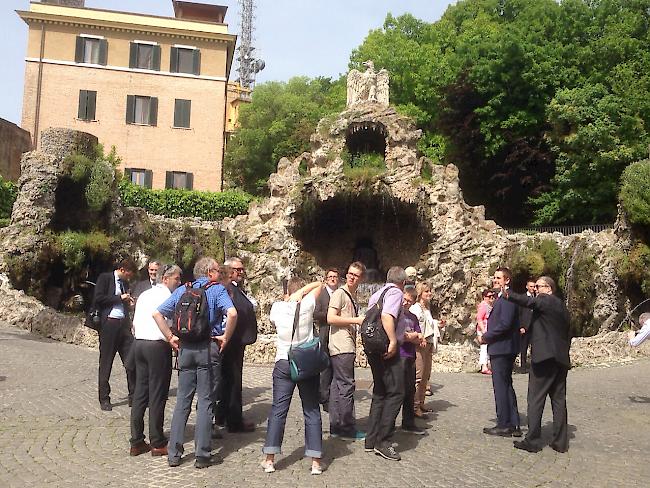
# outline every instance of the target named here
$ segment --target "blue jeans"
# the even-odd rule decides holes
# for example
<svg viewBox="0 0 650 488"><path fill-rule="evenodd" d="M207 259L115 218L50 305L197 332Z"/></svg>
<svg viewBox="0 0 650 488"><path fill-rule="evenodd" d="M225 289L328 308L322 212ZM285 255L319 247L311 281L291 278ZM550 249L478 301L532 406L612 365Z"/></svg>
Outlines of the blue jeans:
<svg viewBox="0 0 650 488"><path fill-rule="evenodd" d="M221 361L221 354L217 343L211 341L200 343L181 343L178 358L179 373L178 377L177 398L171 424L170 435L168 447L168 459L178 460L184 452L183 442L186 424L190 413L195 392L197 396L196 423L195 428L195 457L211 457L211 449L212 409L215 400L220 377Z"/></svg>
<svg viewBox="0 0 650 488"><path fill-rule="evenodd" d="M295 383L291 378L288 360L280 360L275 363L273 374L273 402L268 421L266 440L263 449L263 454L273 454L280 453L285 429L286 419L295 387L297 383L302 404L305 423L305 457L322 458L322 426L319 399L319 375Z"/></svg>

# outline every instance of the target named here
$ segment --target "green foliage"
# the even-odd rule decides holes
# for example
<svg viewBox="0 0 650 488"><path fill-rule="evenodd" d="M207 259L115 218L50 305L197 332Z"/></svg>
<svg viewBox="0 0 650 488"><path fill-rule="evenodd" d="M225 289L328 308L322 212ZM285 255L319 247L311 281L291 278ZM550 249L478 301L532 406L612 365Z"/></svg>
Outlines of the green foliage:
<svg viewBox="0 0 650 488"><path fill-rule="evenodd" d="M116 152L114 145L108 155L104 155L103 145L99 144L94 149L94 155L91 157L78 153L67 156L64 162L64 174L69 175L73 182L80 184L85 185L85 196L88 207L91 211L98 212L104 209L111 199L115 180L115 172L117 167L121 161Z"/></svg>
<svg viewBox="0 0 650 488"><path fill-rule="evenodd" d="M89 259L97 257L110 257L113 239L101 232L97 231L87 233L72 231L66 231L59 234L54 235L52 246L55 251L60 257L68 273L78 272Z"/></svg>
<svg viewBox="0 0 650 488"><path fill-rule="evenodd" d="M385 162L383 155L376 153L363 153L357 154L351 156L347 162L350 168L363 168L386 169Z"/></svg>
<svg viewBox="0 0 650 488"><path fill-rule="evenodd" d="M631 164L625 169L621 178L621 188L619 199L631 222L639 225L650 226L650 160L645 160Z"/></svg>
<svg viewBox="0 0 650 488"><path fill-rule="evenodd" d="M571 336L591 336L597 333L601 324L595 321L593 315L593 310L596 298L596 293L594 285L594 276L598 269L594 256L590 253L584 250L582 250L573 264L573 275L571 284L571 290L565 291L569 296L568 304L571 320Z"/></svg>
<svg viewBox="0 0 650 488"><path fill-rule="evenodd" d="M153 190L132 184L123 178L119 184L120 196L124 205L143 208L151 213L171 217L199 217L205 220L220 220L226 217L231 217L246 213L253 196L240 191L207 192L171 189L161 190Z"/></svg>
<svg viewBox="0 0 650 488"><path fill-rule="evenodd" d="M257 85L252 96L252 102L241 107L239 122L241 126L235 133L227 145L224 167L228 183L253 194L262 194L266 192L266 183L270 174L275 171L278 161L283 157L293 158L310 149L309 138L316 128L318 122L324 115L340 111L345 105L345 78L335 81L328 78L309 79L305 77L295 77L286 82L270 82Z"/></svg>
<svg viewBox="0 0 650 488"><path fill-rule="evenodd" d="M509 266L514 276L518 275L523 278L534 277L545 275L551 276L561 285L564 273L564 264L562 254L556 242L549 239L543 239L541 240L534 240L524 248L516 250L511 257L509 261Z"/></svg>
<svg viewBox="0 0 650 488"><path fill-rule="evenodd" d="M0 176L0 219L10 219L13 205L17 197L18 190L16 184L10 180L6 180Z"/></svg>
<svg viewBox="0 0 650 488"><path fill-rule="evenodd" d="M639 242L630 250L629 254L622 254L618 260L617 273L626 288L639 289L645 298L650 297L650 247L643 242Z"/></svg>

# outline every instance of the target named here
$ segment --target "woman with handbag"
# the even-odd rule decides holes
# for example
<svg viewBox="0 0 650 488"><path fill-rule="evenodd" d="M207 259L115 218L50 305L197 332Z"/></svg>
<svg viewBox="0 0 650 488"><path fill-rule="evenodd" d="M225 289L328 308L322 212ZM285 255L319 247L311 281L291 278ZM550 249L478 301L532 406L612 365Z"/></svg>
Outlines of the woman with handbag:
<svg viewBox="0 0 650 488"><path fill-rule="evenodd" d="M313 313L316 299L322 288L322 282L315 282L305 286L300 278L293 277L288 281L288 294L283 302L274 302L269 315L270 322L276 327L277 335L275 365L273 371L273 401L268 420L266 440L262 451L266 455L261 464L265 472L270 473L275 471L274 463L276 454L280 453L283 439L287 415L295 387L297 386L302 403L305 426L305 457L312 457L311 474L318 475L322 473L320 461L322 457L322 425L319 398L319 376L321 364L316 364L322 359L318 338L313 335Z"/></svg>

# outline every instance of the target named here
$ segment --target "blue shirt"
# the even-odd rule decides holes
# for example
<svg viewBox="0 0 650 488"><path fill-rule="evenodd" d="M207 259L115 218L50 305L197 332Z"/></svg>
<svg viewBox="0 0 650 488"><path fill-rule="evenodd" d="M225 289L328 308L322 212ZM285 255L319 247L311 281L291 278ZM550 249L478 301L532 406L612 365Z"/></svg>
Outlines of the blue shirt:
<svg viewBox="0 0 650 488"><path fill-rule="evenodd" d="M209 321L212 328L212 336L221 336L225 331L225 321L223 320L226 315L228 308L234 308L232 301L224 286L220 284L214 284L206 290L206 296L209 308ZM157 310L164 316L168 318L173 317L176 305L179 300L186 290L185 285L180 285L172 294ZM202 277L193 282L193 288L198 288L207 284L210 280L206 277Z"/></svg>

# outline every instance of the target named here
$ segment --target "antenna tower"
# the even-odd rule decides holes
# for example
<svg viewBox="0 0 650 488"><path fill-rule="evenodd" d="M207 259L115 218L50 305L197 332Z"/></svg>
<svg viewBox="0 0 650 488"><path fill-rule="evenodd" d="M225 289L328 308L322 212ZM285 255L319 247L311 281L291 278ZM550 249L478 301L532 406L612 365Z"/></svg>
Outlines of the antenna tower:
<svg viewBox="0 0 650 488"><path fill-rule="evenodd" d="M239 65L238 69L239 77L238 81L241 87L251 90L254 88L256 74L265 68L265 62L261 59L255 58L253 53L256 48L251 44L253 43L255 0L237 0L240 6L241 16L240 27L241 31L240 35L238 53L238 58Z"/></svg>

